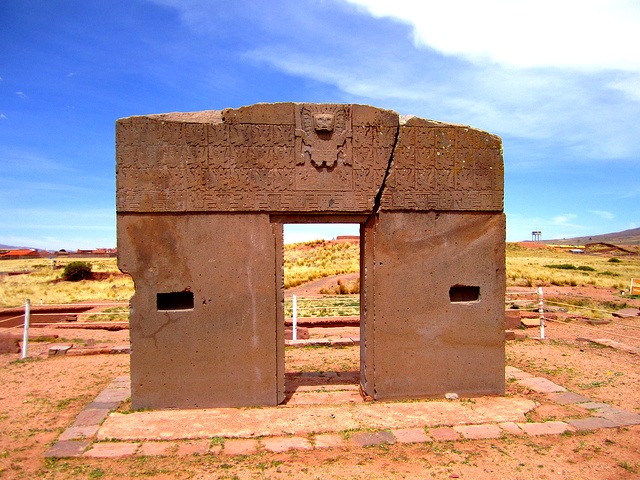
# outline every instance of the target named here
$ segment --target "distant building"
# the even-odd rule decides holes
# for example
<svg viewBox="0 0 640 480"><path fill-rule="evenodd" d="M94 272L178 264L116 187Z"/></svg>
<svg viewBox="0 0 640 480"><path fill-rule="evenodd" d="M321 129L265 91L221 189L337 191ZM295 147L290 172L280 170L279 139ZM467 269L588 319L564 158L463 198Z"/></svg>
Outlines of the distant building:
<svg viewBox="0 0 640 480"><path fill-rule="evenodd" d="M34 249L11 249L9 250L0 250L0 259L12 259L35 258L40 258L40 254L38 250Z"/></svg>

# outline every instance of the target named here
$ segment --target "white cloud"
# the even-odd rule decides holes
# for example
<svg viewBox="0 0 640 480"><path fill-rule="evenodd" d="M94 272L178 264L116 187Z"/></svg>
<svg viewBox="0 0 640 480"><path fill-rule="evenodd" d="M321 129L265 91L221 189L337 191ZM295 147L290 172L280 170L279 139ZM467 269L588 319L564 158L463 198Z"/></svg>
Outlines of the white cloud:
<svg viewBox="0 0 640 480"><path fill-rule="evenodd" d="M8 118L2 113L0 113L0 120L7 120Z"/></svg>
<svg viewBox="0 0 640 480"><path fill-rule="evenodd" d="M573 214L562 214L552 218L552 224L556 226L573 227L580 227L577 225L570 223L573 219L577 218L577 215Z"/></svg>
<svg viewBox="0 0 640 480"><path fill-rule="evenodd" d="M432 48L447 55L461 56L475 62L491 62L519 68L549 67L594 70L619 70L640 72L640 55L637 47L640 43L640 4L632 0L502 0L451 0L444 2L440 0L407 0L403 1L373 0L345 0L363 8L376 17L389 17L410 24L416 44Z"/></svg>
<svg viewBox="0 0 640 480"><path fill-rule="evenodd" d="M590 214L591 213L599 217L607 220L611 220L615 218L615 215L612 213L607 211L597 210L590 210Z"/></svg>
<svg viewBox="0 0 640 480"><path fill-rule="evenodd" d="M607 87L613 90L616 90L621 92L627 96L629 100L640 102L640 74L638 74L615 80L606 85Z"/></svg>
<svg viewBox="0 0 640 480"><path fill-rule="evenodd" d="M25 99L27 98L27 96L24 92L20 91L16 91L18 92L14 92L16 93L14 94L20 98Z"/></svg>

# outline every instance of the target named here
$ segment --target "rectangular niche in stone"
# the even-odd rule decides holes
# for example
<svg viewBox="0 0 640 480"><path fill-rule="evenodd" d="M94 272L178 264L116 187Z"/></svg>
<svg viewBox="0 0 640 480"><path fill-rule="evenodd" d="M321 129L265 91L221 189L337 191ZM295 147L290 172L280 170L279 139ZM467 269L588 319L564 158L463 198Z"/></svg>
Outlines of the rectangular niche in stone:
<svg viewBox="0 0 640 480"><path fill-rule="evenodd" d="M180 292L158 293L157 296L157 309L160 311L185 310L189 310L194 308L194 296L192 292L186 291Z"/></svg>

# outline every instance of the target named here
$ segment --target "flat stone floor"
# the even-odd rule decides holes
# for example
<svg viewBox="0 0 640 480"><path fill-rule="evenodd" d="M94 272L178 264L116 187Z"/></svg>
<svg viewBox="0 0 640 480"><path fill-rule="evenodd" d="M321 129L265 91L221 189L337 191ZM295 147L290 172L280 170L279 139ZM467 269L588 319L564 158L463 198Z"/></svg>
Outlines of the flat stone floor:
<svg viewBox="0 0 640 480"><path fill-rule="evenodd" d="M129 378L119 377L79 414L75 421L60 437L47 453L47 457L118 457L134 455L171 455L205 454L243 455L263 450L275 452L318 448L359 447L382 444L468 440L516 435L520 436L557 435L565 432L640 425L640 416L568 391L562 386L512 367L507 367L505 377L543 396L545 402L576 407L575 411L584 413L562 420L530 423L524 415L537 407L536 402L519 396L485 397L469 399L398 402L363 402L354 383L355 372L336 374L320 389L302 375L290 383L287 404L275 407L145 411L126 413L113 412L130 396Z"/></svg>

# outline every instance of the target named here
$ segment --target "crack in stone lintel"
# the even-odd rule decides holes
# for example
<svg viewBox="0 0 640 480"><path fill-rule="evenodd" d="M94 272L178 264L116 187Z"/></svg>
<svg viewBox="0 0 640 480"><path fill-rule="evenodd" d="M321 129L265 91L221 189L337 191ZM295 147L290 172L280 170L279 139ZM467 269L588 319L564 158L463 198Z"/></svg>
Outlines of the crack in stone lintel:
<svg viewBox="0 0 640 480"><path fill-rule="evenodd" d="M369 216L369 220L370 219L378 214L380 210L381 206L382 199L386 187L386 183L390 174L391 170L393 166L393 161L396 147L398 143L400 132L402 126L403 125L399 123L396 129L395 137L392 146L386 170L384 175L379 189L375 197L374 204L372 212Z"/></svg>

